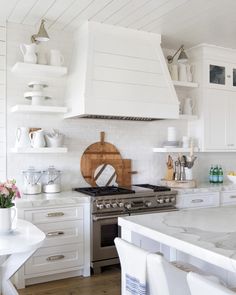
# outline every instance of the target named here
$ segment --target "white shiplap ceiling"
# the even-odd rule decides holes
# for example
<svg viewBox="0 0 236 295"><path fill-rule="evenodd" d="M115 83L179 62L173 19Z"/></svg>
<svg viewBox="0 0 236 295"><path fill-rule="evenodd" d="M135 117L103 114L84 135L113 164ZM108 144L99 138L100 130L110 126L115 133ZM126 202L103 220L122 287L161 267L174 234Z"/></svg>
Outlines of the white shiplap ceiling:
<svg viewBox="0 0 236 295"><path fill-rule="evenodd" d="M79 27L84 20L91 20L135 29L148 31L156 33L161 33L163 37L163 44L165 47L174 48L183 43L187 47L202 43L208 43L226 47L236 48L236 0L0 0L0 22L5 20L16 23L35 26L37 27L42 18L47 19L47 26L49 33L55 30L73 30Z"/></svg>

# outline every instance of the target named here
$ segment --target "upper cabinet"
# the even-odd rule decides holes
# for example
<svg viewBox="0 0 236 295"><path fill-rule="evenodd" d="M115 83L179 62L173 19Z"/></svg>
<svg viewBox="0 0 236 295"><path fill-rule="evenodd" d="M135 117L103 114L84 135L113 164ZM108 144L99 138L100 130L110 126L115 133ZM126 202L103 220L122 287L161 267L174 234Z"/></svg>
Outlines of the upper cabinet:
<svg viewBox="0 0 236 295"><path fill-rule="evenodd" d="M235 132L236 118L236 50L228 49L210 45L203 44L189 50L189 54L195 65L196 72L195 77L200 86L197 91L197 96L199 120L196 122L192 122L189 131L191 136L195 135L199 141L199 145L202 151L220 151L218 152L232 151L236 152L236 134Z"/></svg>
<svg viewBox="0 0 236 295"><path fill-rule="evenodd" d="M150 120L161 118L178 118L178 113L179 105L175 90L171 81L169 73L160 44L161 40L161 35L92 22L87 22L80 27L79 31L75 32L74 48L71 60L67 84L66 97L69 112L65 117L112 117L144 119Z"/></svg>

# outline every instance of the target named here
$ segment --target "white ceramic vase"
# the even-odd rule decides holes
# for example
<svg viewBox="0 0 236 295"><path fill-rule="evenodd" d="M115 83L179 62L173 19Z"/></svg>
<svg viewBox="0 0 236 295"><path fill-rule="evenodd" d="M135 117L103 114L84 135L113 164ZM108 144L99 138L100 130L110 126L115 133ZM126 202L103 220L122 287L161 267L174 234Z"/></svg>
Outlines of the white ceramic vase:
<svg viewBox="0 0 236 295"><path fill-rule="evenodd" d="M15 226L16 214L16 208L12 207L10 208L0 208L0 234L6 234L13 230Z"/></svg>

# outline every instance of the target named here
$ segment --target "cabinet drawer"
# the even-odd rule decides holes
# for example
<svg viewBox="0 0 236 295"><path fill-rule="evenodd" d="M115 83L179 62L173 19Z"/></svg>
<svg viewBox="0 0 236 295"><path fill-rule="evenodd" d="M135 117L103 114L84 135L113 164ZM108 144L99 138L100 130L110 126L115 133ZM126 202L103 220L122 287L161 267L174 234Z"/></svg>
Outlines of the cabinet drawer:
<svg viewBox="0 0 236 295"><path fill-rule="evenodd" d="M69 245L65 245L61 246L44 248L40 248L28 261L25 265L25 275L44 273L78 266L83 265L83 244L73 244Z"/></svg>
<svg viewBox="0 0 236 295"><path fill-rule="evenodd" d="M83 208L82 206L80 207L55 208L43 210L38 210L26 211L25 214L25 219L35 224L52 222L59 221L69 220L78 219L83 219Z"/></svg>
<svg viewBox="0 0 236 295"><path fill-rule="evenodd" d="M74 221L68 221L52 223L48 223L44 224L43 223L36 225L46 234L46 238L43 244L43 247L60 245L64 244L79 243L83 242L83 220L78 220Z"/></svg>
<svg viewBox="0 0 236 295"><path fill-rule="evenodd" d="M221 199L220 201L222 205L235 204L236 204L236 191L233 191L229 192L221 192Z"/></svg>
<svg viewBox="0 0 236 295"><path fill-rule="evenodd" d="M206 207L210 207L219 206L219 193L202 193L200 194L192 194L178 195L177 198L177 207L180 208L193 208Z"/></svg>

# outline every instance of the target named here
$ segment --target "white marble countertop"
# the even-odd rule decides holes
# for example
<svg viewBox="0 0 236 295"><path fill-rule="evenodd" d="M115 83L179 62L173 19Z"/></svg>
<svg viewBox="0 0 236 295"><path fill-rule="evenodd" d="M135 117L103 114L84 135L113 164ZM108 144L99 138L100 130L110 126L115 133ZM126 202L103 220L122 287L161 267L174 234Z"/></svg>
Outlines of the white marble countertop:
<svg viewBox="0 0 236 295"><path fill-rule="evenodd" d="M29 222L24 220L18 219L17 221L16 228L11 232L7 234L1 234L0 237L0 255L6 255L23 252L32 251L40 247L41 244L45 238L45 234L39 229L36 226Z"/></svg>
<svg viewBox="0 0 236 295"><path fill-rule="evenodd" d="M24 195L19 199L17 199L15 203L17 208L32 208L39 207L63 205L73 205L86 203L90 203L90 197L84 194L74 191L66 191L61 193L49 194L28 195Z"/></svg>
<svg viewBox="0 0 236 295"><path fill-rule="evenodd" d="M236 190L236 184L234 184L231 182L226 182L222 184L200 183L196 185L198 186L195 188L177 189L173 189L179 192L179 194L184 194L197 193L212 192L229 191Z"/></svg>
<svg viewBox="0 0 236 295"><path fill-rule="evenodd" d="M236 206L228 206L226 207L209 208L190 210L185 210L162 213L158 213L147 215L138 215L120 218L118 220L119 225L126 231L130 232L135 232L154 240L162 243L213 264L236 273Z"/></svg>

